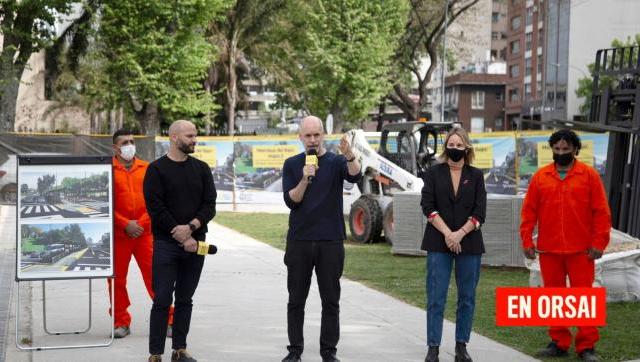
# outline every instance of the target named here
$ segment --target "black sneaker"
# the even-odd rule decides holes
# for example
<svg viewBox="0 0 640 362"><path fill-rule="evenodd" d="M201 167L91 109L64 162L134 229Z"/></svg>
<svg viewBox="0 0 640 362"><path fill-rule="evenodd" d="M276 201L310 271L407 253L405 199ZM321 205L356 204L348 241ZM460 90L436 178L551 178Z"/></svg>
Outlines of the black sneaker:
<svg viewBox="0 0 640 362"><path fill-rule="evenodd" d="M595 362L599 361L599 360L595 353L594 349L586 349L579 353L579 357L584 361Z"/></svg>
<svg viewBox="0 0 640 362"><path fill-rule="evenodd" d="M336 356L335 354L330 354L328 355L323 355L322 357L322 361L325 362L340 362L340 361Z"/></svg>
<svg viewBox="0 0 640 362"><path fill-rule="evenodd" d="M291 352L281 361L284 362L300 362L301 360L301 355L295 352Z"/></svg>
<svg viewBox="0 0 640 362"><path fill-rule="evenodd" d="M186 350L187 349L178 349L173 351L171 359L172 362L176 361L183 362L197 362L197 360L192 357Z"/></svg>
<svg viewBox="0 0 640 362"><path fill-rule="evenodd" d="M536 353L536 357L564 357L568 356L568 354L567 350L560 349L555 341L551 341L547 347L541 350L540 350Z"/></svg>
<svg viewBox="0 0 640 362"><path fill-rule="evenodd" d="M439 346L429 346L428 349L427 355L425 358L425 362L439 362Z"/></svg>
<svg viewBox="0 0 640 362"><path fill-rule="evenodd" d="M468 353L466 347L466 343L460 342L456 342L455 353L455 362L472 362L472 359Z"/></svg>

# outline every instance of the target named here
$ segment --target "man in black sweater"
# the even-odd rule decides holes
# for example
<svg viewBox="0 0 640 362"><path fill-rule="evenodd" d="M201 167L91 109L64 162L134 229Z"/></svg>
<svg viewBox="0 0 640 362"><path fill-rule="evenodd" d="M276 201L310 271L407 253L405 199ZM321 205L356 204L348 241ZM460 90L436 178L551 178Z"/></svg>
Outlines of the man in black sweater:
<svg viewBox="0 0 640 362"><path fill-rule="evenodd" d="M306 164L306 154L302 153L287 159L283 167L283 194L286 205L291 209L285 259L288 273L287 284L289 295L287 319L288 324L289 352L282 362L296 362L300 360L304 345L303 335L304 309L310 286L313 269L315 268L322 305L320 353L324 362L340 361L336 358L336 348L339 337L339 311L340 283L344 262L344 247L343 242L346 237L343 215L343 179L355 184L360 178L360 164L353 154L347 140L343 137L339 146L342 156L327 151L323 146L324 132L322 122L318 117L308 116L303 119L300 125L299 137L306 151L315 150L318 156L317 165Z"/></svg>
<svg viewBox="0 0 640 362"><path fill-rule="evenodd" d="M151 219L154 242L152 269L152 284L155 295L150 316L149 361L160 361L165 348L166 328L169 308L175 290L175 308L172 341L172 361L196 361L186 351L186 339L189 329L192 310L192 297L198 284L205 257L195 253L197 249L197 241L204 241L208 223L215 215L216 192L210 168L207 164L188 155L194 152L197 132L194 125L187 121L176 121L169 128L170 146L168 153L150 164L146 173L143 186L146 206Z"/></svg>

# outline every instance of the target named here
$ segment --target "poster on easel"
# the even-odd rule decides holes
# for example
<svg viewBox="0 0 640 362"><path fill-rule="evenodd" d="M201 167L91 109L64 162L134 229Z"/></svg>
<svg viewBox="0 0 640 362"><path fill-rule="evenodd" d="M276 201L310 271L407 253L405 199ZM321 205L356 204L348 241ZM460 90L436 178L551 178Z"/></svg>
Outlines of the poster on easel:
<svg viewBox="0 0 640 362"><path fill-rule="evenodd" d="M112 172L111 156L56 156L18 155L17 183L18 187L17 208L17 241L16 280L31 280L105 278L113 276L113 239Z"/></svg>

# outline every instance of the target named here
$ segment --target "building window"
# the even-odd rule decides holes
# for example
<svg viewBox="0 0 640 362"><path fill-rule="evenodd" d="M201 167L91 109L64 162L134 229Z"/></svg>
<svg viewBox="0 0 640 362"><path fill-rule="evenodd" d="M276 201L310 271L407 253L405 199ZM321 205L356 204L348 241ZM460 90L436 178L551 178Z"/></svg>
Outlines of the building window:
<svg viewBox="0 0 640 362"><path fill-rule="evenodd" d="M499 32L492 32L491 35L492 35L492 39L495 40L500 40L501 38L501 33Z"/></svg>
<svg viewBox="0 0 640 362"><path fill-rule="evenodd" d="M531 25L533 21L533 7L528 7L526 10L526 14L525 19L526 25Z"/></svg>
<svg viewBox="0 0 640 362"><path fill-rule="evenodd" d="M472 109L484 109L485 94L484 91L474 91L472 94Z"/></svg>
<svg viewBox="0 0 640 362"><path fill-rule="evenodd" d="M472 117L471 120L471 133L479 133L484 132L484 118L480 117Z"/></svg>
<svg viewBox="0 0 640 362"><path fill-rule="evenodd" d="M520 50L520 41L518 40L514 40L516 41L511 42L510 48L511 46L511 53L512 55L519 54Z"/></svg>
<svg viewBox="0 0 640 362"><path fill-rule="evenodd" d="M498 12L492 12L492 22L495 23L499 22L500 18L500 13Z"/></svg>
<svg viewBox="0 0 640 362"><path fill-rule="evenodd" d="M510 72L510 76L513 78L515 78L519 76L520 75L519 70L519 65L517 64L513 64L515 65L510 66L509 70Z"/></svg>
<svg viewBox="0 0 640 362"><path fill-rule="evenodd" d="M542 74L543 68L543 57L542 55L538 55L537 64L537 72L538 74Z"/></svg>
<svg viewBox="0 0 640 362"><path fill-rule="evenodd" d="M496 118L494 122L494 129L498 131L503 129L503 119L501 118Z"/></svg>
<svg viewBox="0 0 640 362"><path fill-rule="evenodd" d="M459 95L458 88L456 87L453 88L452 101L452 105L455 107L459 106L458 105L458 93Z"/></svg>
<svg viewBox="0 0 640 362"><path fill-rule="evenodd" d="M526 76L530 76L532 73L532 59L530 58L525 58L525 74Z"/></svg>
<svg viewBox="0 0 640 362"><path fill-rule="evenodd" d="M509 98L510 102L517 102L520 100L519 97L519 93L518 88L513 88L509 90Z"/></svg>
<svg viewBox="0 0 640 362"><path fill-rule="evenodd" d="M521 17L519 16L517 16L511 19L511 28L512 30L516 30L520 28L521 22Z"/></svg>
<svg viewBox="0 0 640 362"><path fill-rule="evenodd" d="M526 50L529 51L532 49L532 44L533 34L530 32L525 34L525 38Z"/></svg>
<svg viewBox="0 0 640 362"><path fill-rule="evenodd" d="M542 93L542 84L541 80L538 80L536 83L536 92L538 97L541 97Z"/></svg>
<svg viewBox="0 0 640 362"><path fill-rule="evenodd" d="M499 102L503 101L503 93L501 92L497 92L495 95L496 101Z"/></svg>
<svg viewBox="0 0 640 362"><path fill-rule="evenodd" d="M531 83L525 83L524 88L524 92L525 100L529 100L531 97Z"/></svg>
<svg viewBox="0 0 640 362"><path fill-rule="evenodd" d="M541 27L538 31L538 47L542 47L542 46L544 42L544 29L542 28Z"/></svg>
<svg viewBox="0 0 640 362"><path fill-rule="evenodd" d="M505 48L501 49L499 55L500 60L506 60L507 50L506 46Z"/></svg>

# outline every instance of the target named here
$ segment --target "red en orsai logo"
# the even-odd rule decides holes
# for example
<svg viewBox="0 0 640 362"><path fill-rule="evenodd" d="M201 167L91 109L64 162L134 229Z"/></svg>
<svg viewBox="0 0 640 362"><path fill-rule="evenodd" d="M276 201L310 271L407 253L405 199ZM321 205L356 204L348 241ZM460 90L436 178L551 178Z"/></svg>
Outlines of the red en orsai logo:
<svg viewBox="0 0 640 362"><path fill-rule="evenodd" d="M496 289L496 326L606 326L606 294L604 288L522 288L500 287Z"/></svg>

